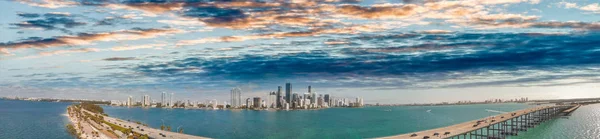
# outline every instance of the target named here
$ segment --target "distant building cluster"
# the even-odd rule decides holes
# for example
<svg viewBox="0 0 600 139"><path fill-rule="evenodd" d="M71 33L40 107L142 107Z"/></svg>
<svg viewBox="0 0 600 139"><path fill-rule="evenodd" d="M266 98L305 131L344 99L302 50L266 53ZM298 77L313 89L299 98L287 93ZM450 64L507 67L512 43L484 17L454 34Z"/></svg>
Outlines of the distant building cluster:
<svg viewBox="0 0 600 139"><path fill-rule="evenodd" d="M423 106L442 105L460 105L479 104L484 104L503 103L523 103L530 102L529 98L527 97L520 97L522 98L506 99L489 99L481 101L482 100L476 101L466 100L462 101L452 102L430 103L424 103L420 104L416 103L412 104L380 104L378 103L373 105L371 104L373 106Z"/></svg>
<svg viewBox="0 0 600 139"><path fill-rule="evenodd" d="M234 108L261 109L268 109L270 108L286 110L293 109L314 109L334 107L362 107L364 103L362 98L358 97L353 101L349 99L345 98L335 98L329 94L319 94L312 89L312 86L308 86L307 92L303 93L293 93L292 83L285 83L285 93L280 85L276 90L278 91L268 92L265 98L257 97L247 98L245 104L239 105L230 105ZM231 92L232 103L240 99L241 97L241 89L237 88L233 88Z"/></svg>
<svg viewBox="0 0 600 139"><path fill-rule="evenodd" d="M150 107L173 108L204 108L221 109L225 108L238 109L252 109L256 110L269 109L279 109L283 110L296 109L316 109L334 107L360 107L364 106L363 98L357 97L352 99L346 98L337 98L329 94L319 94L313 90L312 86L308 86L307 92L301 93L293 92L292 85L291 83L285 83L285 90L280 86L278 86L277 91L268 92L265 96L261 96L242 98L242 89L238 87L232 88L230 91L230 95L229 102L224 102L220 103L216 100L207 100L204 102L191 102L190 100L173 102L174 93L170 93L162 92L159 103L151 99L149 95L142 95L138 101L135 101L134 96L129 96L126 101L122 102L116 101L111 101L112 105Z"/></svg>
<svg viewBox="0 0 600 139"><path fill-rule="evenodd" d="M492 99L484 101L486 103L497 103L512 102L527 102L529 101L528 97L521 97L523 98L507 99Z"/></svg>

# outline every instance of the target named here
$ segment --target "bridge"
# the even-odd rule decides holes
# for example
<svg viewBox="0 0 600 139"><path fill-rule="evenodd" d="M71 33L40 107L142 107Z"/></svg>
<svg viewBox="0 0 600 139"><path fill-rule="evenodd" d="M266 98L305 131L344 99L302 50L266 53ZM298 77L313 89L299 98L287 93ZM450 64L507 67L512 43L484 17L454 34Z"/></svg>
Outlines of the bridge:
<svg viewBox="0 0 600 139"><path fill-rule="evenodd" d="M580 107L580 105L559 105L555 106L543 106L530 108L497 115L480 119L457 124L445 127L411 133L385 137L381 139L427 139L431 138L458 139L504 139L510 136L516 136L520 132L527 131L527 129L532 128L541 123L552 119L553 118L561 115L570 113Z"/></svg>

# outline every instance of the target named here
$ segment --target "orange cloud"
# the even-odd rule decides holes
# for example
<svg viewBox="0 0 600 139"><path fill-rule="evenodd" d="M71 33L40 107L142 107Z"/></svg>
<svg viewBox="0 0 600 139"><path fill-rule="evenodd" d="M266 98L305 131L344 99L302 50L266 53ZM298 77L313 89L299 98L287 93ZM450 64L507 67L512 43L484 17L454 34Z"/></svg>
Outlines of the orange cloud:
<svg viewBox="0 0 600 139"><path fill-rule="evenodd" d="M175 45L179 46L183 46L201 44L208 43L231 42L237 42L250 40L263 39L270 39L292 37L306 37L317 36L321 34L355 34L361 32L367 32L378 31L382 29L378 26L354 25L355 26L350 26L339 28L324 28L314 29L309 31L289 32L282 32L263 34L252 35L242 36L228 36L213 38L205 38L193 40L184 40L180 41Z"/></svg>
<svg viewBox="0 0 600 139"><path fill-rule="evenodd" d="M153 38L159 36L167 35L175 33L184 32L177 29L133 29L131 30L124 30L111 32L90 34L86 33L79 34L75 36L62 36L53 38L30 40L28 40L17 42L0 43L0 50L5 51L8 49L14 49L37 48L44 48L66 46L79 45L83 45L90 44L94 42L105 41L128 40L136 40L140 39Z"/></svg>
<svg viewBox="0 0 600 139"><path fill-rule="evenodd" d="M56 8L68 7L76 5L78 5L78 3L73 1L63 0L43 0L39 1L29 0L15 0L15 1L32 6L38 7L49 8L55 9Z"/></svg>
<svg viewBox="0 0 600 139"><path fill-rule="evenodd" d="M383 18L401 18L406 17L412 15L416 13L415 9L417 6L413 4L410 4L406 5L402 5L398 6L394 5L388 5L368 7L364 7L355 5L344 5L340 7L336 10L336 12L341 14L346 15L353 17L370 19Z"/></svg>
<svg viewBox="0 0 600 139"><path fill-rule="evenodd" d="M60 50L51 51L43 52L38 53L43 56L48 56L64 54L76 53L80 53L95 52L99 51L98 49L94 48L81 48L79 49Z"/></svg>
<svg viewBox="0 0 600 139"><path fill-rule="evenodd" d="M152 48L161 47L167 46L168 45L163 43L159 43L157 44L148 44L142 45L126 46L117 46L110 49L110 50L115 51L126 51L131 50L144 49L148 49Z"/></svg>

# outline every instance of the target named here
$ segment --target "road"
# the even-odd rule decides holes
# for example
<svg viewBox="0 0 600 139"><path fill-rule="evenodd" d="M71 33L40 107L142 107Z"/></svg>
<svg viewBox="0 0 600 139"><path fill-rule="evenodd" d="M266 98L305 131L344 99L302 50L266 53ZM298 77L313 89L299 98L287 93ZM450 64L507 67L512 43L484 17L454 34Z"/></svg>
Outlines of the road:
<svg viewBox="0 0 600 139"><path fill-rule="evenodd" d="M147 134L150 138L163 139L167 138L168 139L207 139L209 138L197 136L179 133L176 132L166 131L145 126L133 122L129 122L125 120L120 119L107 116L104 116L104 120L108 122L128 128L128 127L132 127L134 132L137 132L141 134ZM86 110L82 110L84 111L93 114L93 113ZM158 133L162 133L166 136L164 137Z"/></svg>
<svg viewBox="0 0 600 139"><path fill-rule="evenodd" d="M551 107L566 107L564 106L540 106L542 107L537 107L520 110L507 113L500 114L492 117L488 117L484 118L453 125L445 127L434 129L399 135L384 137L380 139L397 139L401 138L420 139L425 136L434 137L439 137L443 138L457 135L461 135L468 132L476 130L483 126L478 126L476 127L472 126L478 122L476 121L484 121L488 124L491 125L505 121L514 117L517 117L529 113L533 111L539 110ZM433 136L436 132L440 136ZM412 134L417 134L417 136L411 137ZM451 134L442 135L448 132ZM493 117L494 121L495 122L491 122ZM517 113L513 116L512 113Z"/></svg>

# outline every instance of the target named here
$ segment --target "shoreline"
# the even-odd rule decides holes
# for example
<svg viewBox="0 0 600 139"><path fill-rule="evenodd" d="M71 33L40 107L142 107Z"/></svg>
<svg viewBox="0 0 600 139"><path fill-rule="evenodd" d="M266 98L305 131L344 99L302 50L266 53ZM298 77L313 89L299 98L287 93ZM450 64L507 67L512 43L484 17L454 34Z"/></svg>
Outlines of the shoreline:
<svg viewBox="0 0 600 139"><path fill-rule="evenodd" d="M100 114L88 111L82 108L77 108L73 105L67 107L67 114L70 122L73 126L78 134L78 138L85 139L111 139L115 138L124 139L130 138L133 136L140 136L137 138L158 138L181 139L208 139L207 137L203 137L192 135L169 131L162 130L153 128L142 124L131 122L109 116L105 114ZM101 120L101 122L97 124L96 120ZM129 133L126 132L124 133L120 131L129 131ZM81 109L78 113L76 109ZM83 116L86 119L82 119Z"/></svg>

